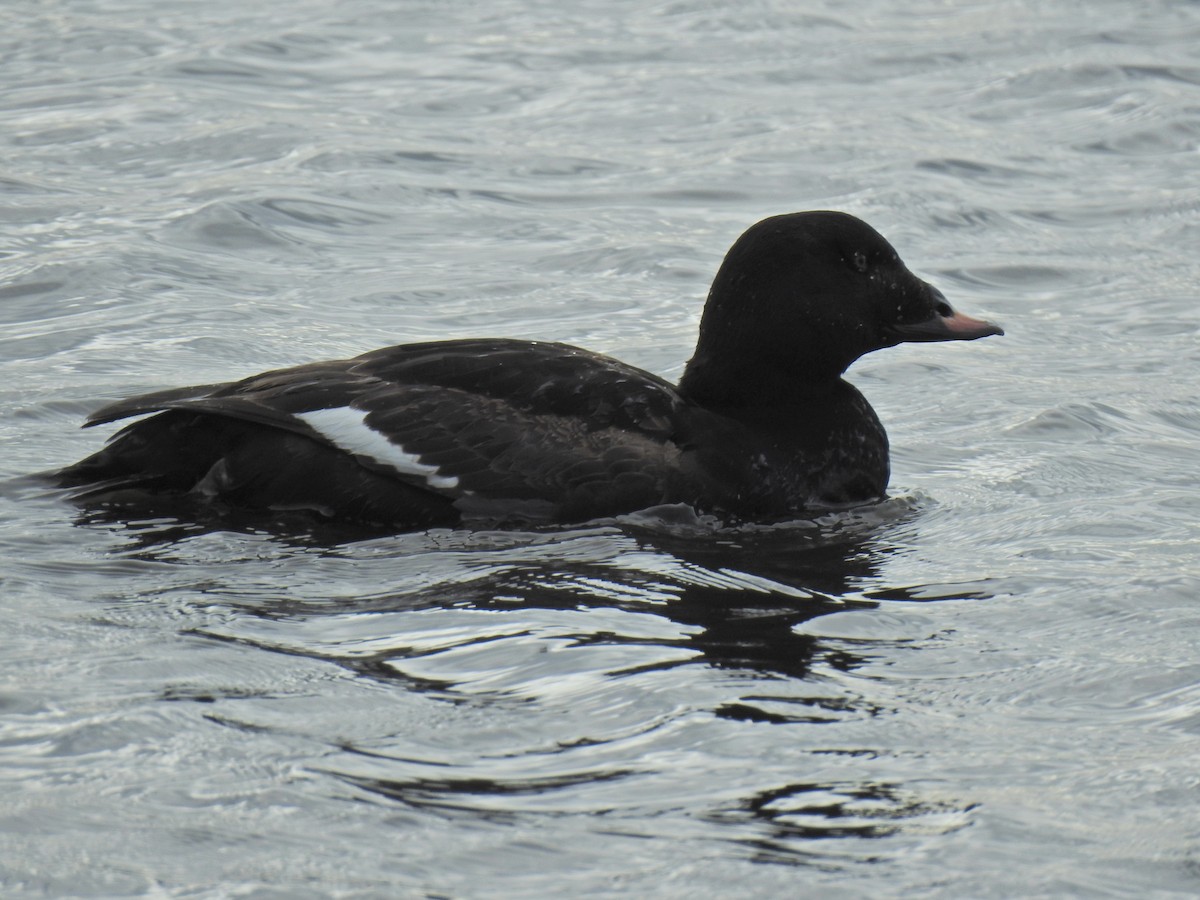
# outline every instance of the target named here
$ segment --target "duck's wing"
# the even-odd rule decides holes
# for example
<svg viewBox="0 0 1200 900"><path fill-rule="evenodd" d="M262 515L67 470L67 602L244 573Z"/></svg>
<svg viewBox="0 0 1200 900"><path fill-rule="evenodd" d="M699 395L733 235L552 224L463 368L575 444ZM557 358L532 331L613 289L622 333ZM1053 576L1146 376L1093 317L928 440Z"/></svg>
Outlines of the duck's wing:
<svg viewBox="0 0 1200 900"><path fill-rule="evenodd" d="M238 382L155 392L108 405L88 419L89 426L155 411L176 411L247 423L260 430L234 432L244 444L273 430L300 436L349 457L368 471L445 498L465 517L498 518L510 511L532 521L590 517L665 502L681 453L672 438L683 402L668 382L623 363L566 345L500 340L473 340L404 345L371 352L355 359L313 364L264 373ZM138 421L118 434L113 446L146 424ZM244 469L248 455L242 446L237 454Z"/></svg>

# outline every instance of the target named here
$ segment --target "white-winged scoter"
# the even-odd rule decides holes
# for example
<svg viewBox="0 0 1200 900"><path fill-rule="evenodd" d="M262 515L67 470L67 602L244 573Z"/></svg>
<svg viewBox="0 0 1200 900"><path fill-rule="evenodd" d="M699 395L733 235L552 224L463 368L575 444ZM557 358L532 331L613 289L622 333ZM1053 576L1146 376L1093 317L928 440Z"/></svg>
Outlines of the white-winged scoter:
<svg viewBox="0 0 1200 900"><path fill-rule="evenodd" d="M124 509L144 499L184 498L234 508L313 511L324 517L402 531L441 525L483 526L575 522L676 503L732 520L778 520L823 507L872 501L884 496L889 476L888 437L869 403L841 374L864 353L910 341L970 340L1004 333L997 325L956 313L938 290L910 273L888 242L865 222L842 212L817 211L775 216L753 225L731 247L707 296L696 349L678 385L619 361L569 345L506 339L467 339L393 346L348 359L295 366L233 382L152 392L105 406L88 418L87 427L154 412L119 431L102 450L56 474L87 505Z"/></svg>

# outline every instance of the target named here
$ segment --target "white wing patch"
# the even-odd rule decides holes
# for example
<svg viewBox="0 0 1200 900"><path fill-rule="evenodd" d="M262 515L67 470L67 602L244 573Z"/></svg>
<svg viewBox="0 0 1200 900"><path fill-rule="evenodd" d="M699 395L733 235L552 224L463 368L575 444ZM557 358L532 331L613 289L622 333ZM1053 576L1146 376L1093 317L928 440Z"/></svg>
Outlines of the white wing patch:
<svg viewBox="0 0 1200 900"><path fill-rule="evenodd" d="M295 413L296 417L304 421L338 448L352 454L364 456L391 467L401 474L422 477L431 488L452 489L459 485L458 476L440 476L438 466L421 463L419 456L406 452L402 447L392 443L382 434L366 425L364 412L346 406Z"/></svg>

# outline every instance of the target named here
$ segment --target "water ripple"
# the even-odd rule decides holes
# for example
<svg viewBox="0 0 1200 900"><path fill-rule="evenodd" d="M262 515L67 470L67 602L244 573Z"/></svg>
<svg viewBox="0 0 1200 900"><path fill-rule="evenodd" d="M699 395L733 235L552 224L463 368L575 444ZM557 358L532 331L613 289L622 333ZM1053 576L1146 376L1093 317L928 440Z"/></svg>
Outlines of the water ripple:
<svg viewBox="0 0 1200 900"><path fill-rule="evenodd" d="M5 678L0 694L5 894L53 896L225 893L390 896L724 895L785 896L1195 895L1195 818L1197 449L1200 197L1195 182L1199 25L1195 3L1031 5L1023 0L818 8L784 3L400 3L310 0L274 5L11 0L4 35L0 372L0 532ZM849 371L886 423L893 444L893 501L782 527L728 529L674 509L558 531L380 536L288 522L75 519L58 498L18 477L92 452L102 436L74 428L90 408L141 389L222 379L405 340L498 333L583 343L676 376L689 354L704 293L726 247L747 224L770 213L825 206L862 214L964 311L997 318L1009 333L996 343L896 348L861 360Z"/></svg>

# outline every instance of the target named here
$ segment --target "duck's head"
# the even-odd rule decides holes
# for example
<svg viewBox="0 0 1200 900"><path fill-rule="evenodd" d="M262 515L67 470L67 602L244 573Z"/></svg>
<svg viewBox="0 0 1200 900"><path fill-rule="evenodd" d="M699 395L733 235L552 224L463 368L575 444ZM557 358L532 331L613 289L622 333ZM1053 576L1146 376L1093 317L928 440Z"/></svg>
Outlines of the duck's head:
<svg viewBox="0 0 1200 900"><path fill-rule="evenodd" d="M868 224L847 213L815 210L772 217L753 225L732 245L713 282L702 318L696 352L680 385L690 395L727 391L739 383L748 403L758 390L769 403L790 384L814 384L839 377L852 362L865 353L909 341L969 340L1004 333L998 325L956 312L939 290L911 273L890 244Z"/></svg>

